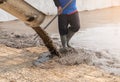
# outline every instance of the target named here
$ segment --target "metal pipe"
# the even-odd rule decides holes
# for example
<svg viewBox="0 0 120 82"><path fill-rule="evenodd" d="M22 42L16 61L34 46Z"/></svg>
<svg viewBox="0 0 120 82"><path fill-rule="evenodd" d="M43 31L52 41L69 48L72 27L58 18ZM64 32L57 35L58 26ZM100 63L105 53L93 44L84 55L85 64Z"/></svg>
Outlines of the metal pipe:
<svg viewBox="0 0 120 82"><path fill-rule="evenodd" d="M61 56L55 45L53 45L53 42L46 32L40 27L33 27L33 28L36 32L42 39L45 45L45 47L46 45L51 54L51 58L52 57L56 56L61 57Z"/></svg>
<svg viewBox="0 0 120 82"><path fill-rule="evenodd" d="M33 7L29 4L23 0L0 0L0 8L1 8L14 16L15 16L27 24L33 28L36 33L37 31L37 33L42 39L44 43L50 52L51 54L51 56L59 56L60 58L60 53L58 52L56 48L53 44L52 40L51 39L43 29L38 26L43 22L45 18L45 14L44 14Z"/></svg>

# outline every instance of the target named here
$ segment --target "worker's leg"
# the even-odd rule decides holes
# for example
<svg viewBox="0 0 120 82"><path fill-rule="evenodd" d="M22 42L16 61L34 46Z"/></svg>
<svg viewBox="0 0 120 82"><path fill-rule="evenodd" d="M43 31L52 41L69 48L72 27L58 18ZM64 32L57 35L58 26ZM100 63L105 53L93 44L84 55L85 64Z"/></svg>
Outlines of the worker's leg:
<svg viewBox="0 0 120 82"><path fill-rule="evenodd" d="M58 19L59 31L62 44L63 48L66 48L67 46L67 36L68 32L67 25L68 27L67 16L65 15L59 15Z"/></svg>
<svg viewBox="0 0 120 82"><path fill-rule="evenodd" d="M73 35L80 29L80 25L79 14L78 12L75 13L71 15L68 15L68 19L70 24L70 26L68 30L67 39L67 46L70 47L71 47L69 44L69 42Z"/></svg>

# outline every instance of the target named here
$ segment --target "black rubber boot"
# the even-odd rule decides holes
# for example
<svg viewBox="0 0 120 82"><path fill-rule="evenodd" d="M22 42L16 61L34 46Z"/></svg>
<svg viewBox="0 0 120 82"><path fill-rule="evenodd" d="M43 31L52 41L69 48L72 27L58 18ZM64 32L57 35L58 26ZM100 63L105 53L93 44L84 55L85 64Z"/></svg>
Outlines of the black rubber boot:
<svg viewBox="0 0 120 82"><path fill-rule="evenodd" d="M67 36L67 46L71 48L72 48L69 43L69 42L74 34L76 33L72 31L70 30L69 29Z"/></svg>
<svg viewBox="0 0 120 82"><path fill-rule="evenodd" d="M62 35L64 36L59 36L61 37L62 47L63 48L59 48L61 49L59 50L61 54L64 54L68 52L67 39L67 35Z"/></svg>
<svg viewBox="0 0 120 82"><path fill-rule="evenodd" d="M59 37L61 37L61 40L63 48L67 48L67 37L68 36L64 35Z"/></svg>

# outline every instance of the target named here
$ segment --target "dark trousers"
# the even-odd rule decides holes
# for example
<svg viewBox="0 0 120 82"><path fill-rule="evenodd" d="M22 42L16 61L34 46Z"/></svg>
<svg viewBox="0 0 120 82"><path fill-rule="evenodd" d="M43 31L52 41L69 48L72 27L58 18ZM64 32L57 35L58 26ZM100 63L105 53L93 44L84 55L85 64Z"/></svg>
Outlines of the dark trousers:
<svg viewBox="0 0 120 82"><path fill-rule="evenodd" d="M79 13L77 12L73 14L69 15L62 14L58 16L58 27L59 27L59 33L60 33L60 35L67 35L68 34L68 30L74 31L73 32L77 32L80 29L80 20L79 20ZM70 26L69 25L70 25ZM69 26L69 27L68 27Z"/></svg>

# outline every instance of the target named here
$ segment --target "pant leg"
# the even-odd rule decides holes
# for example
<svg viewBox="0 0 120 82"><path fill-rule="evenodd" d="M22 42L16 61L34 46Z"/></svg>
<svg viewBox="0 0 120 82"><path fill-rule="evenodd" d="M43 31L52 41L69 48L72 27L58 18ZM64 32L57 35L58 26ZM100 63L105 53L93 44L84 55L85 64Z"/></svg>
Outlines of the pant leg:
<svg viewBox="0 0 120 82"><path fill-rule="evenodd" d="M71 15L68 15L68 18L70 26L69 30L74 31L72 32L77 32L80 28L80 24L79 13L77 12Z"/></svg>
<svg viewBox="0 0 120 82"><path fill-rule="evenodd" d="M67 35L68 31L68 27L67 29L68 26L67 15L59 15L58 18L58 23L59 31L60 35Z"/></svg>

